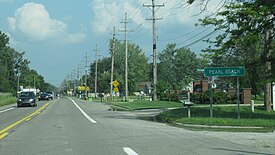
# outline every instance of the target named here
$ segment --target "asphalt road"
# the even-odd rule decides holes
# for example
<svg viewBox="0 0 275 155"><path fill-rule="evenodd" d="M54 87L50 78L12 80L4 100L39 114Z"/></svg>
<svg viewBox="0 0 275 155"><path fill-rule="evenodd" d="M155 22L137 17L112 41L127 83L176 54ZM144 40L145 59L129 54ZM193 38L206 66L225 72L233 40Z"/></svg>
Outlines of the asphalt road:
<svg viewBox="0 0 275 155"><path fill-rule="evenodd" d="M266 148L242 144L234 142L209 134L205 134L205 132L191 131L166 125L166 124L152 122L136 119L135 113L127 112L109 111L109 106L99 103L94 103L77 99L62 98L48 102L49 104L41 103L40 107L45 106L44 110L40 108L20 108L0 113L0 122L1 126L0 131L7 126L9 126L18 120L25 118L27 114L32 114L36 110L40 109L41 112L37 113L30 119L25 120L7 131L9 134L0 140L0 155L38 155L42 154L57 155L76 155L80 154L87 155L179 155L187 154L190 155L195 154L211 155L253 154L259 155L264 154L275 154L271 148ZM18 118L20 111L27 111L22 117ZM5 116L6 120L1 118ZM12 119L13 115L16 119ZM12 118L7 119L8 116Z"/></svg>

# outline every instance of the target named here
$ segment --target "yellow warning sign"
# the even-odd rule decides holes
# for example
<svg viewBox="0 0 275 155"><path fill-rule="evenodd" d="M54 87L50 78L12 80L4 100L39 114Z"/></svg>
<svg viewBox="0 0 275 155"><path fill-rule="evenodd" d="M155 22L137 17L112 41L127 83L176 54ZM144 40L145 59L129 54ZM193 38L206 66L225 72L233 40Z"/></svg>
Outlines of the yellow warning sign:
<svg viewBox="0 0 275 155"><path fill-rule="evenodd" d="M112 82L113 86L116 87L119 85L119 82L116 80Z"/></svg>
<svg viewBox="0 0 275 155"><path fill-rule="evenodd" d="M118 87L115 87L113 88L114 92L118 92L119 91Z"/></svg>

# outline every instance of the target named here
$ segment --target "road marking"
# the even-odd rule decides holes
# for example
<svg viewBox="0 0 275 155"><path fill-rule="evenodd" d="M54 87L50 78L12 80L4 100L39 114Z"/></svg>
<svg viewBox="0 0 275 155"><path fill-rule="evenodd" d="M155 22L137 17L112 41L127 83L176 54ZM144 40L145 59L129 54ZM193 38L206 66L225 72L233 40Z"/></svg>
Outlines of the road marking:
<svg viewBox="0 0 275 155"><path fill-rule="evenodd" d="M69 98L74 104L81 112L91 123L98 123L93 119L81 109L73 99Z"/></svg>
<svg viewBox="0 0 275 155"><path fill-rule="evenodd" d="M38 114L37 113L41 111L46 108L49 104L50 103L46 103L46 104L30 115L16 122L1 130L0 131L0 136L4 135L8 132L7 131L16 126L24 121L25 121L34 116Z"/></svg>
<svg viewBox="0 0 275 155"><path fill-rule="evenodd" d="M25 120L26 121L28 121L32 119L30 117Z"/></svg>
<svg viewBox="0 0 275 155"><path fill-rule="evenodd" d="M0 135L0 140L7 136L9 134L6 132Z"/></svg>
<svg viewBox="0 0 275 155"><path fill-rule="evenodd" d="M128 147L124 147L123 150L127 155L138 155L135 151Z"/></svg>
<svg viewBox="0 0 275 155"><path fill-rule="evenodd" d="M0 113L3 113L14 109L14 107L13 107L11 108L10 108L0 111Z"/></svg>

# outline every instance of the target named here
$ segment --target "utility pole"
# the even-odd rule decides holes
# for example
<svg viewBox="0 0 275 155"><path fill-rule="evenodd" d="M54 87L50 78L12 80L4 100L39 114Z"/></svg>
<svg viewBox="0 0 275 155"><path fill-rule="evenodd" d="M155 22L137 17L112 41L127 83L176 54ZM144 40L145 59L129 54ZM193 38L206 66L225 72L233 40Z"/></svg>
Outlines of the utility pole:
<svg viewBox="0 0 275 155"><path fill-rule="evenodd" d="M87 72L88 68L88 58L87 53L86 51L85 62L85 98L86 100L88 96L86 95L88 95L87 88L87 74L88 70Z"/></svg>
<svg viewBox="0 0 275 155"><path fill-rule="evenodd" d="M271 45L272 39L271 34L272 30L266 28L265 31L264 51L265 57L265 80L266 80L264 96L265 96L264 103L266 111L270 112L272 110L271 105L272 101L271 100L271 81L270 82L271 74L272 63L271 56L272 51L271 49ZM266 20L269 20L271 17L271 15L267 15Z"/></svg>
<svg viewBox="0 0 275 155"><path fill-rule="evenodd" d="M164 5L165 4L160 5L156 5L154 1L155 0L152 0L152 4L150 5L142 5L145 7L152 7L152 18L150 19L146 19L148 20L152 20L153 37L153 100L156 101L157 99L157 70L156 53L156 20L159 20L163 18L156 18L155 15L155 7L163 7Z"/></svg>
<svg viewBox="0 0 275 155"><path fill-rule="evenodd" d="M127 29L127 24L129 23L127 17L127 13L125 13L125 21L122 23L126 24L124 26L125 29L121 31L125 33L125 101L128 101L128 42L127 38L128 36L128 32L132 32L131 31Z"/></svg>
<svg viewBox="0 0 275 155"><path fill-rule="evenodd" d="M96 51L95 49L96 53L96 57L95 70L95 99L97 96L97 71L98 57L98 47L96 44Z"/></svg>
<svg viewBox="0 0 275 155"><path fill-rule="evenodd" d="M36 80L34 75L33 79L34 85L34 89L36 89Z"/></svg>
<svg viewBox="0 0 275 155"><path fill-rule="evenodd" d="M110 91L111 99L113 102L113 83L112 85L113 79L114 67L114 63L115 49L115 27L113 27L113 36L112 41L111 56L112 63L111 66L111 79L110 86L111 84Z"/></svg>

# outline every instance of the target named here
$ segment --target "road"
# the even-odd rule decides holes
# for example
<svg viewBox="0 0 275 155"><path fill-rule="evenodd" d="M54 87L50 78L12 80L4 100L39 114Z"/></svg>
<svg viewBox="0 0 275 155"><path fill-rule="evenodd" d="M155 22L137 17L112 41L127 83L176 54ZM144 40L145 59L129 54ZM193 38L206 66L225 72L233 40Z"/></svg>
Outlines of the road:
<svg viewBox="0 0 275 155"><path fill-rule="evenodd" d="M96 103L75 99L63 98L45 102L41 102L37 108L15 108L6 112L0 113L0 131L20 120L25 119L17 125L6 131L8 135L0 139L0 155L38 155L42 154L57 155L87 155L168 155L180 155L184 154L193 155L210 155L221 154L225 155L240 154L274 154L274 148L267 148L237 143L207 132L191 131L180 128L170 126L165 124L136 119L136 113L128 112L110 111L107 105L100 103ZM26 119L28 115L32 114L40 108L40 112L36 113L30 119Z"/></svg>

